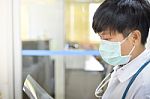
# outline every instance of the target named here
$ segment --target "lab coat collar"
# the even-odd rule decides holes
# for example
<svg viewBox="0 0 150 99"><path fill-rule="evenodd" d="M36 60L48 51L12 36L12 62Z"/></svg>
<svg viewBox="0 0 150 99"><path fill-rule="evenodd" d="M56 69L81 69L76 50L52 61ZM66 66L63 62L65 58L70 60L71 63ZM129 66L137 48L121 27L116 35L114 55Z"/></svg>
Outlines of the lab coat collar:
<svg viewBox="0 0 150 99"><path fill-rule="evenodd" d="M130 62L122 67L118 69L117 68L116 75L117 77L120 82L123 82L127 80L134 75L137 71L144 63L150 59L150 50L145 49L142 53Z"/></svg>

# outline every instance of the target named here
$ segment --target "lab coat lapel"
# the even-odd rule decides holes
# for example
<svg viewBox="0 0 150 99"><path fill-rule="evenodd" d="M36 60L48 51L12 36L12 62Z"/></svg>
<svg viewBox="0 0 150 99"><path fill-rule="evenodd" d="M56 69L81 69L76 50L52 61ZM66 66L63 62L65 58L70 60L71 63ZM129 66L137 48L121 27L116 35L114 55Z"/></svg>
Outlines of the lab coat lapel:
<svg viewBox="0 0 150 99"><path fill-rule="evenodd" d="M138 56L133 60L127 64L120 68L116 71L117 73L117 77L120 82L123 82L131 78L138 70L149 58L150 60L150 50L146 50L144 51Z"/></svg>

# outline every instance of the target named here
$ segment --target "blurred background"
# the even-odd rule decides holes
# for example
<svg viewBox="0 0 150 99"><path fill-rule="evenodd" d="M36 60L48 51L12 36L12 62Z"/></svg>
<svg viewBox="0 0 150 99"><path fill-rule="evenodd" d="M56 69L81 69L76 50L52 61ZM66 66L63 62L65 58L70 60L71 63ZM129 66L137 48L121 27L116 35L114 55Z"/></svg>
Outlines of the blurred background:
<svg viewBox="0 0 150 99"><path fill-rule="evenodd" d="M21 32L22 46L22 50L47 50L58 51L62 50L69 51L78 51L82 50L84 54L84 52L91 50L97 50L99 43L99 37L93 32L92 27L92 21L93 15L96 9L102 1L78 0L67 0L63 1L55 0L21 0ZM31 74L36 81L51 95L56 98L61 99L95 99L94 92L97 86L105 74L103 65L99 61L99 56L89 55L75 55L77 54L71 55L71 52L69 56L64 54L60 55L40 56L27 56L23 55L22 58L23 73L22 74L23 82L27 75L27 74ZM22 98L26 99L25 94Z"/></svg>
<svg viewBox="0 0 150 99"><path fill-rule="evenodd" d="M1 11L0 22L1 20L0 27L1 37L0 41L1 43L0 50L1 54L0 59L0 99L29 99L26 94L22 90L23 84L28 74L30 74L48 93L50 95L56 99L96 99L94 94L95 90L98 85L102 80L113 68L107 64L102 60L98 51L99 43L99 39L98 35L93 32L92 27L92 20L94 13L97 8L104 0L0 0ZM150 42L150 39L147 40Z"/></svg>

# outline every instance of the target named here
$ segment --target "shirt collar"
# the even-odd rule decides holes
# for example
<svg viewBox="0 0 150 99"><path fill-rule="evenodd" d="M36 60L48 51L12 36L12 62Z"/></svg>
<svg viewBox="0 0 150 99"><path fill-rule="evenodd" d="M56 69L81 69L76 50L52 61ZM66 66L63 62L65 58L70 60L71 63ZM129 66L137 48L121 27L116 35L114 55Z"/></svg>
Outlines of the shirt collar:
<svg viewBox="0 0 150 99"><path fill-rule="evenodd" d="M130 62L122 67L118 69L117 68L116 75L117 77L120 82L123 82L127 80L134 75L141 66L149 59L150 55L150 50L146 50L148 49L145 50L138 56Z"/></svg>

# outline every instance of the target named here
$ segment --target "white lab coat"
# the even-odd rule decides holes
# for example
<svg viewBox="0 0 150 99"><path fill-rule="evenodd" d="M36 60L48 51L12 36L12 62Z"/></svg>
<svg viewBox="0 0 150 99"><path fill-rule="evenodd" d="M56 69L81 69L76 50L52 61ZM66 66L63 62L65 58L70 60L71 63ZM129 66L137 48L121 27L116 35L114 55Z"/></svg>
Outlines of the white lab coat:
<svg viewBox="0 0 150 99"><path fill-rule="evenodd" d="M150 60L150 50L147 50L147 49L143 52L137 57L127 64L120 68L119 69L115 68L113 73L112 73L110 81L106 90L104 94L103 95L102 99L121 99L124 92L128 84L132 77L136 72L146 61ZM137 77L131 86L127 94L126 99L150 99L150 62Z"/></svg>

